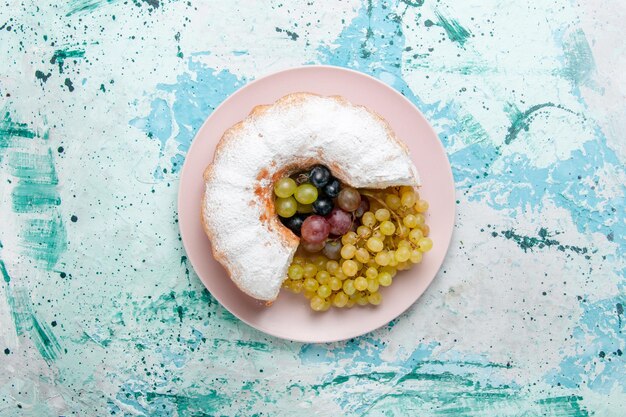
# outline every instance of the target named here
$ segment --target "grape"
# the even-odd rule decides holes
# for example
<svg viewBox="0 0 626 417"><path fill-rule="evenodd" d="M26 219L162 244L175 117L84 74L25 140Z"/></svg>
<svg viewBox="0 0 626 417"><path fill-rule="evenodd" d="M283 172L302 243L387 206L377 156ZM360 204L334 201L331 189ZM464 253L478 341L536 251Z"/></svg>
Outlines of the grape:
<svg viewBox="0 0 626 417"><path fill-rule="evenodd" d="M348 232L342 236L341 240L343 245L349 244L353 244L353 245L357 243L358 237L356 233L354 232Z"/></svg>
<svg viewBox="0 0 626 417"><path fill-rule="evenodd" d="M395 257L398 262L403 262L407 261L410 257L411 255L411 251L409 248L405 247L402 247L398 248L395 254Z"/></svg>
<svg viewBox="0 0 626 417"><path fill-rule="evenodd" d="M383 250L383 242L380 238L372 237L367 240L366 245L368 249L372 252L379 252Z"/></svg>
<svg viewBox="0 0 626 417"><path fill-rule="evenodd" d="M382 295L378 292L373 292L375 293L371 293L367 298L367 300L370 304L375 305L379 305L382 301Z"/></svg>
<svg viewBox="0 0 626 417"><path fill-rule="evenodd" d="M409 233L409 239L412 243L417 244L418 244L419 240L423 238L424 237L423 233L421 229L412 229Z"/></svg>
<svg viewBox="0 0 626 417"><path fill-rule="evenodd" d="M281 218L282 223L288 228L297 236L301 236L301 228L302 224L307 216L300 214L296 214L291 217L287 218Z"/></svg>
<svg viewBox="0 0 626 417"><path fill-rule="evenodd" d="M298 204L297 212L300 213L312 213L313 211L313 205L311 204Z"/></svg>
<svg viewBox="0 0 626 417"><path fill-rule="evenodd" d="M361 306L364 306L368 304L368 297L361 293L357 299L356 298L356 303Z"/></svg>
<svg viewBox="0 0 626 417"><path fill-rule="evenodd" d="M361 201L361 197L359 192L353 188L345 188L341 190L338 196L338 205L344 210L351 212L356 210L359 206Z"/></svg>
<svg viewBox="0 0 626 417"><path fill-rule="evenodd" d="M371 236L381 240L384 240L385 237L379 229L378 230L374 230Z"/></svg>
<svg viewBox="0 0 626 417"><path fill-rule="evenodd" d="M333 304L337 307L341 308L347 305L348 301L348 297L347 294L342 291L336 294L333 299Z"/></svg>
<svg viewBox="0 0 626 417"><path fill-rule="evenodd" d="M310 253L316 253L322 250L325 244L324 241L320 242L312 242L304 241L305 240L301 241L301 245L304 250Z"/></svg>
<svg viewBox="0 0 626 417"><path fill-rule="evenodd" d="M410 258L410 262L416 264L421 262L422 258L422 252L421 252L417 249L413 249L411 252Z"/></svg>
<svg viewBox="0 0 626 417"><path fill-rule="evenodd" d="M348 297L348 300L345 306L348 308L352 308L355 304L355 300L351 299L353 298Z"/></svg>
<svg viewBox="0 0 626 417"><path fill-rule="evenodd" d="M367 263L370 259L370 255L366 248L360 248L356 250L355 255L356 260L362 263Z"/></svg>
<svg viewBox="0 0 626 417"><path fill-rule="evenodd" d="M379 229L383 235L388 236L389 236L393 235L396 229L396 227L391 221L387 220L384 220L380 225L380 229Z"/></svg>
<svg viewBox="0 0 626 417"><path fill-rule="evenodd" d="M430 227L427 224L423 224L419 226L422 231L424 236L428 236L430 231Z"/></svg>
<svg viewBox="0 0 626 417"><path fill-rule="evenodd" d="M323 271L318 271L316 275L316 279L319 283L320 284L326 284L329 282L330 278L330 274L326 271L325 271L321 270Z"/></svg>
<svg viewBox="0 0 626 417"><path fill-rule="evenodd" d="M326 216L332 211L333 207L333 203L331 199L326 197L321 197L316 200L312 205L313 212L322 216Z"/></svg>
<svg viewBox="0 0 626 417"><path fill-rule="evenodd" d="M355 255L356 251L356 247L353 244L349 244L342 247L341 252L341 257L344 259L352 259Z"/></svg>
<svg viewBox="0 0 626 417"><path fill-rule="evenodd" d="M378 276L378 272L376 268L374 267L368 267L366 271L366 277L370 279L377 278Z"/></svg>
<svg viewBox="0 0 626 417"><path fill-rule="evenodd" d="M362 224L370 228L374 227L376 223L376 219L374 213L368 211L364 213L361 219Z"/></svg>
<svg viewBox="0 0 626 417"><path fill-rule="evenodd" d="M427 237L423 237L425 238L420 239L418 243L418 248L421 252L425 252L429 251L432 247L433 243L431 239Z"/></svg>
<svg viewBox="0 0 626 417"><path fill-rule="evenodd" d="M425 218L423 214L418 214L420 213L416 214L415 215L416 221L418 226L424 225L425 223Z"/></svg>
<svg viewBox="0 0 626 417"><path fill-rule="evenodd" d="M293 292L297 294L300 293L303 289L303 282L299 280L295 281L292 281L291 286L292 293Z"/></svg>
<svg viewBox="0 0 626 417"><path fill-rule="evenodd" d="M429 203L427 201L419 199L415 204L415 210L419 213L423 213L427 211L429 207Z"/></svg>
<svg viewBox="0 0 626 417"><path fill-rule="evenodd" d="M368 279L367 281L368 283L367 290L371 292L371 293L376 292L379 288L379 284L377 279Z"/></svg>
<svg viewBox="0 0 626 417"><path fill-rule="evenodd" d="M418 220L416 216L412 214L407 214L403 219L403 223L406 227L411 228L415 228L418 224Z"/></svg>
<svg viewBox="0 0 626 417"><path fill-rule="evenodd" d="M401 201L399 197L397 195L393 194L387 194L385 198L385 201L387 205L392 210L397 210L399 209L401 205Z"/></svg>
<svg viewBox="0 0 626 417"><path fill-rule="evenodd" d="M325 256L332 260L338 260L342 257L341 256L340 252L342 247L340 243L337 241L328 240L323 248L323 252ZM329 272L331 272L332 273L333 272L329 270Z"/></svg>
<svg viewBox="0 0 626 417"><path fill-rule="evenodd" d="M288 276L293 280L298 280L302 279L304 272L304 271L303 267L297 264L293 264L289 267L288 272Z"/></svg>
<svg viewBox="0 0 626 417"><path fill-rule="evenodd" d="M358 207L354 212L356 217L358 218L362 217L363 214L368 211L370 206L369 201L366 197L361 196L361 201Z"/></svg>
<svg viewBox="0 0 626 417"><path fill-rule="evenodd" d="M395 277L397 273L397 269L394 267L389 266L381 268L381 272L385 272L389 273L392 277Z"/></svg>
<svg viewBox="0 0 626 417"><path fill-rule="evenodd" d="M285 198L289 197L293 195L297 187L296 183L292 178L287 177L279 180L274 184L274 192L277 197L281 198Z"/></svg>
<svg viewBox="0 0 626 417"><path fill-rule="evenodd" d="M356 231L359 237L365 239L371 236L371 230L369 227L361 225L360 227L359 225Z"/></svg>
<svg viewBox="0 0 626 417"><path fill-rule="evenodd" d="M363 291L367 289L368 285L367 279L361 276L358 276L354 281L354 285L355 289L359 291Z"/></svg>
<svg viewBox="0 0 626 417"><path fill-rule="evenodd" d="M296 212L297 208L297 204L296 200L292 197L285 198L277 198L275 204L277 214L282 217L287 218L292 217Z"/></svg>
<svg viewBox="0 0 626 417"><path fill-rule="evenodd" d="M388 266L397 266L398 262L396 256L396 251L391 250L391 251L388 252L390 259Z"/></svg>
<svg viewBox="0 0 626 417"><path fill-rule="evenodd" d="M325 256L321 255L317 255L313 260L313 262L319 271L321 271L325 270L326 264L328 260Z"/></svg>
<svg viewBox="0 0 626 417"><path fill-rule="evenodd" d="M314 264L310 263L308 263L304 265L303 270L303 274L305 278L314 278L317 272L317 268Z"/></svg>
<svg viewBox="0 0 626 417"><path fill-rule="evenodd" d="M334 198L338 196L340 192L340 184L338 180L334 178L330 178L328 182L323 188L323 191L325 195L331 198Z"/></svg>
<svg viewBox="0 0 626 417"><path fill-rule="evenodd" d="M302 238L307 242L312 243L321 243L325 241L329 234L331 229L329 222L325 218L318 215L313 215L306 218L303 223L301 229ZM324 246L323 245L317 250L321 250Z"/></svg>
<svg viewBox="0 0 626 417"><path fill-rule="evenodd" d="M309 175L309 179L314 186L318 188L324 187L329 181L331 177L331 173L325 166L321 165L315 165L311 170Z"/></svg>
<svg viewBox="0 0 626 417"><path fill-rule="evenodd" d="M354 294L355 293L356 289L354 286L354 282L352 279L348 279L343 282L343 291L349 296Z"/></svg>
<svg viewBox="0 0 626 417"><path fill-rule="evenodd" d="M316 291L319 285L319 283L313 278L306 278L303 283L303 288L307 291Z"/></svg>
<svg viewBox="0 0 626 417"><path fill-rule="evenodd" d="M323 311L325 302L324 299L317 295L316 295L311 298L310 305L311 309L315 311Z"/></svg>
<svg viewBox="0 0 626 417"><path fill-rule="evenodd" d="M412 190L410 191L406 191L402 193L401 198L401 202L402 206L406 207L410 207L414 206L417 201L417 197L414 191Z"/></svg>
<svg viewBox="0 0 626 417"><path fill-rule="evenodd" d="M331 274L336 275L339 270L340 270L339 263L335 260L331 260L327 262L326 267L327 271Z"/></svg>
<svg viewBox="0 0 626 417"><path fill-rule="evenodd" d="M321 311L327 311L331 306L331 302L328 300L327 299L324 303L324 304Z"/></svg>
<svg viewBox="0 0 626 417"><path fill-rule="evenodd" d="M306 183L297 187L294 196L297 201L302 204L311 204L317 199L318 195L318 190L312 184Z"/></svg>
<svg viewBox="0 0 626 417"><path fill-rule="evenodd" d="M326 285L321 285L317 290L318 297L319 296L323 298L326 298L331 295L332 292L330 288Z"/></svg>
<svg viewBox="0 0 626 417"><path fill-rule="evenodd" d="M350 214L336 207L335 207L326 218L330 226L330 233L334 235L343 235L348 232L352 224L352 218Z"/></svg>
<svg viewBox="0 0 626 417"><path fill-rule="evenodd" d="M339 278L335 277L331 277L329 281L328 286L332 289L330 290L336 291L342 288L342 282Z"/></svg>
<svg viewBox="0 0 626 417"><path fill-rule="evenodd" d="M378 281L380 285L386 287L392 284L392 278L391 273L383 271L385 272L381 272L378 276Z"/></svg>
<svg viewBox="0 0 626 417"><path fill-rule="evenodd" d="M342 270L344 274L350 277L355 276L358 270L358 266L356 262L352 260L346 260L342 265Z"/></svg>
<svg viewBox="0 0 626 417"><path fill-rule="evenodd" d="M382 208L375 211L375 217L377 221L382 222L386 220L389 220L390 216L390 211L384 208Z"/></svg>
<svg viewBox="0 0 626 417"><path fill-rule="evenodd" d="M382 252L377 253L375 257L375 260L377 264L381 266L385 266L388 265L391 259L389 253L385 251L380 251Z"/></svg>

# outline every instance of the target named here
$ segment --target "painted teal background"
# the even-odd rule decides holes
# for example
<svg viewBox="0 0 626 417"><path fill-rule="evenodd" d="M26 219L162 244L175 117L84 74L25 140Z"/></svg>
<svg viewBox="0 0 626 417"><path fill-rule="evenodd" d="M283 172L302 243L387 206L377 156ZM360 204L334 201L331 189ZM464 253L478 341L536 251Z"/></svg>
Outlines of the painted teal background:
<svg viewBox="0 0 626 417"><path fill-rule="evenodd" d="M626 416L624 310L625 296L626 90L625 12L619 1L605 0L583 5L567 0L546 2L480 1L323 1L265 2L134 0L73 0L62 4L10 0L0 10L0 416L112 415L121 416L306 415L333 416ZM175 200L181 166L198 127L218 104L246 82L273 71L303 64L332 64L371 74L403 93L430 119L449 155L457 187L457 225L448 257L432 286L412 309L385 327L358 339L326 345L306 345L274 339L246 326L221 307L203 287L187 261L178 232Z"/></svg>

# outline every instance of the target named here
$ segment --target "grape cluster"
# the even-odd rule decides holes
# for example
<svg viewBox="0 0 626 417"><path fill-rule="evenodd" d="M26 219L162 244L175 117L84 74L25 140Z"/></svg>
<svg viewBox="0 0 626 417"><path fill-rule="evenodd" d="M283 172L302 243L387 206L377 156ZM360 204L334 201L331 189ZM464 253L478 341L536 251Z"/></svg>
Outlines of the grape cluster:
<svg viewBox="0 0 626 417"><path fill-rule="evenodd" d="M391 285L398 271L408 269L413 265L421 262L423 254L432 248L433 242L428 236L430 231L423 214L428 210L428 203L411 187L392 187L385 190L357 190L344 186L337 195L336 206L327 216L311 215L303 222L301 232L303 238L299 249L288 271L288 276L283 286L296 293L303 293L310 301L311 308L316 311L324 311L332 307L351 307L355 305L378 305L383 300L378 288Z"/></svg>

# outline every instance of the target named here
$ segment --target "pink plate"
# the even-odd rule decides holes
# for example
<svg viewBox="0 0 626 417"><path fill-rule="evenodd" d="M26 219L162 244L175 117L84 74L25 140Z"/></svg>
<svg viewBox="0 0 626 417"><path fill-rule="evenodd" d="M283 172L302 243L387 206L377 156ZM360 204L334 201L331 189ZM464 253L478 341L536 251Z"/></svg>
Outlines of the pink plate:
<svg viewBox="0 0 626 417"><path fill-rule="evenodd" d="M183 243L193 267L208 290L229 311L250 326L277 337L301 342L329 342L352 338L374 330L396 318L417 300L435 277L444 259L452 235L455 213L455 192L451 169L444 150L436 134L419 110L398 92L374 78L355 71L329 66L305 66L274 73L250 83L233 94L214 111L199 130L189 150L182 170L178 199L179 222ZM396 133L410 148L413 160L420 173L423 185L419 193L431 204L426 222L430 225L434 248L423 257L423 262L410 270L399 273L391 286L381 290L383 301L378 307L354 307L350 309L332 309L323 313L313 312L302 294L292 294L284 289L271 307L249 297L239 290L211 254L210 243L203 230L200 218L202 197L204 186L202 175L205 168L212 161L215 148L225 130L246 117L253 107L260 104L269 104L283 96L295 92L309 92L325 95L341 95L354 103L364 105L383 116L390 124Z"/></svg>

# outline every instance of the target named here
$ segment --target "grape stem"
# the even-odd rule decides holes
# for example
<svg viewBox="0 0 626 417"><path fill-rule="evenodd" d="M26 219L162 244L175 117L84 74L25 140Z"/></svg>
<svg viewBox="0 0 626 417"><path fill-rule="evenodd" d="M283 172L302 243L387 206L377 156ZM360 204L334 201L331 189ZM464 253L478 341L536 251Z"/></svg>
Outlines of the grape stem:
<svg viewBox="0 0 626 417"><path fill-rule="evenodd" d="M366 196L375 200L386 208L394 217L397 222L399 227L401 230L401 235L405 234L404 233L404 227L401 221L401 220L395 211L391 209L390 208L383 200L376 196L372 193L365 191L361 191L361 194Z"/></svg>

